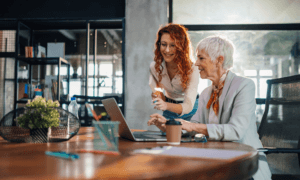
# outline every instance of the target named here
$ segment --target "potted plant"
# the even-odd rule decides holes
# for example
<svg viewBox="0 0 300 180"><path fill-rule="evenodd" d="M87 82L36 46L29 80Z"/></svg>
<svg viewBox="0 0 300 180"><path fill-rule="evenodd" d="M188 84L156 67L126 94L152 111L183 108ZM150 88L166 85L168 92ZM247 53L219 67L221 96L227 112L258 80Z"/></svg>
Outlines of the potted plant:
<svg viewBox="0 0 300 180"><path fill-rule="evenodd" d="M43 142L47 142L48 140L47 136L48 132L48 129L52 127L58 127L60 123L59 117L59 113L56 108L60 105L58 101L54 101L50 100L46 101L45 98L44 98L40 96L36 96L32 101L29 100L27 104L25 106L25 113L17 117L17 122L19 126L25 128L30 129L30 134L33 139L33 141Z"/></svg>

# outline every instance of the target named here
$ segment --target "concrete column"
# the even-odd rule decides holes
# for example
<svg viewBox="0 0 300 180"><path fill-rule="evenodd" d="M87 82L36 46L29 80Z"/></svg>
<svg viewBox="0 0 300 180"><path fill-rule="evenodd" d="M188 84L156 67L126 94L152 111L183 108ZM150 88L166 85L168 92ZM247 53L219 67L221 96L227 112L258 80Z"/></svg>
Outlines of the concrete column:
<svg viewBox="0 0 300 180"><path fill-rule="evenodd" d="M283 59L281 62L281 66L282 70L281 68L282 73L282 77L286 77L291 75L290 70L291 63L290 60L286 59Z"/></svg>
<svg viewBox="0 0 300 180"><path fill-rule="evenodd" d="M299 68L300 60L300 56L296 56L298 57L294 57L294 62L293 60L294 64L293 63L294 67L293 65L294 73L293 75L295 75L299 74Z"/></svg>
<svg viewBox="0 0 300 180"><path fill-rule="evenodd" d="M156 33L160 26L167 24L168 21L167 16L168 0L126 0L125 26L125 42L126 46L125 53L126 60L125 69L125 109L126 119L130 127L136 129L143 129L156 130L159 128L153 127L148 127L147 124L150 115L157 112L162 113L161 111L154 110L151 104L151 90L148 84L149 76L149 66L154 57L154 46L156 38Z"/></svg>
<svg viewBox="0 0 300 180"><path fill-rule="evenodd" d="M4 103L4 98L5 98L3 93L4 85L4 60L5 62L4 58L0 58L0 103L1 101L0 106L0 121L4 115L5 115L3 111L4 111L3 105L4 107L3 101ZM0 33L0 39L1 37L2 33L1 35ZM1 48L0 50L1 52Z"/></svg>
<svg viewBox="0 0 300 180"><path fill-rule="evenodd" d="M13 79L14 77L14 70L15 62L14 58L6 58L7 62L6 63L6 68L5 65L4 66L5 58L0 58L0 103L1 101L0 110L0 118L5 115L12 110L13 110L14 98L14 81L5 81L5 88L4 85L4 72L7 79ZM0 42L1 40L1 52L14 52L15 48L15 31L1 31ZM7 47L5 47L5 39L7 39Z"/></svg>

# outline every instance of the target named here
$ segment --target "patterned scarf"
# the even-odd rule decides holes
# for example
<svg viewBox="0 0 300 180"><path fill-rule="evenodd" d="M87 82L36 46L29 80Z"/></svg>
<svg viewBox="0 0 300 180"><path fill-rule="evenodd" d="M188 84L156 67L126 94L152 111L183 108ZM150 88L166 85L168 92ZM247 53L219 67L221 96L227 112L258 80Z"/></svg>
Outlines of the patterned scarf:
<svg viewBox="0 0 300 180"><path fill-rule="evenodd" d="M227 74L228 71L226 71L222 76L220 79L218 86L213 86L213 92L212 92L209 100L206 107L208 110L212 104L213 106L213 111L215 112L216 116L218 116L219 106L219 101L220 91L223 89L225 81Z"/></svg>

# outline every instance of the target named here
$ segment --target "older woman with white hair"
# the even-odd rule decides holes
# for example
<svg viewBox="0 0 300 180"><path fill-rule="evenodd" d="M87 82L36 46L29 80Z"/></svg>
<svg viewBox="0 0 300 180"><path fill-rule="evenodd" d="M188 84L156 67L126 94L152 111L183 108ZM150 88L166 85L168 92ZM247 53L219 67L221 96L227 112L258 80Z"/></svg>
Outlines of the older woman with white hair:
<svg viewBox="0 0 300 180"><path fill-rule="evenodd" d="M245 77L239 76L229 70L233 65L233 60L234 46L230 41L222 37L216 36L212 36L201 40L197 46L197 60L195 64L200 71L200 75L202 79L208 79L212 81L212 85L203 90L199 98L198 110L194 116L192 117L190 122L180 119L175 119L182 122L182 128L188 132L201 133L207 136L208 140L221 141L233 141L249 145L255 148L261 148L262 146L257 132L255 111L256 107L255 96L255 85L253 81ZM266 160L266 156L262 153L259 157L259 169L253 177L256 180L267 180L271 179L271 173L268 164ZM162 116L158 114L153 114L148 122L148 125L155 125L164 132L166 129L165 124L167 120Z"/></svg>

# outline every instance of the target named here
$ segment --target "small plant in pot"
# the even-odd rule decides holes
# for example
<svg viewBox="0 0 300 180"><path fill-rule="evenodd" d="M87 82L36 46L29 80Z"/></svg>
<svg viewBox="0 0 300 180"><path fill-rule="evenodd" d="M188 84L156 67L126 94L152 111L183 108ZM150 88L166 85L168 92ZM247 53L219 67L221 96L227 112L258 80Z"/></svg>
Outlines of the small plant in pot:
<svg viewBox="0 0 300 180"><path fill-rule="evenodd" d="M47 142L48 140L48 129L52 127L58 127L60 123L59 117L60 115L56 108L60 105L58 101L54 101L50 100L46 101L45 98L44 98L40 96L36 96L31 102L30 99L26 105L24 114L23 114L18 117L17 118L17 122L19 126L25 128L30 129L30 134L32 138L33 142L39 143L40 142Z"/></svg>

